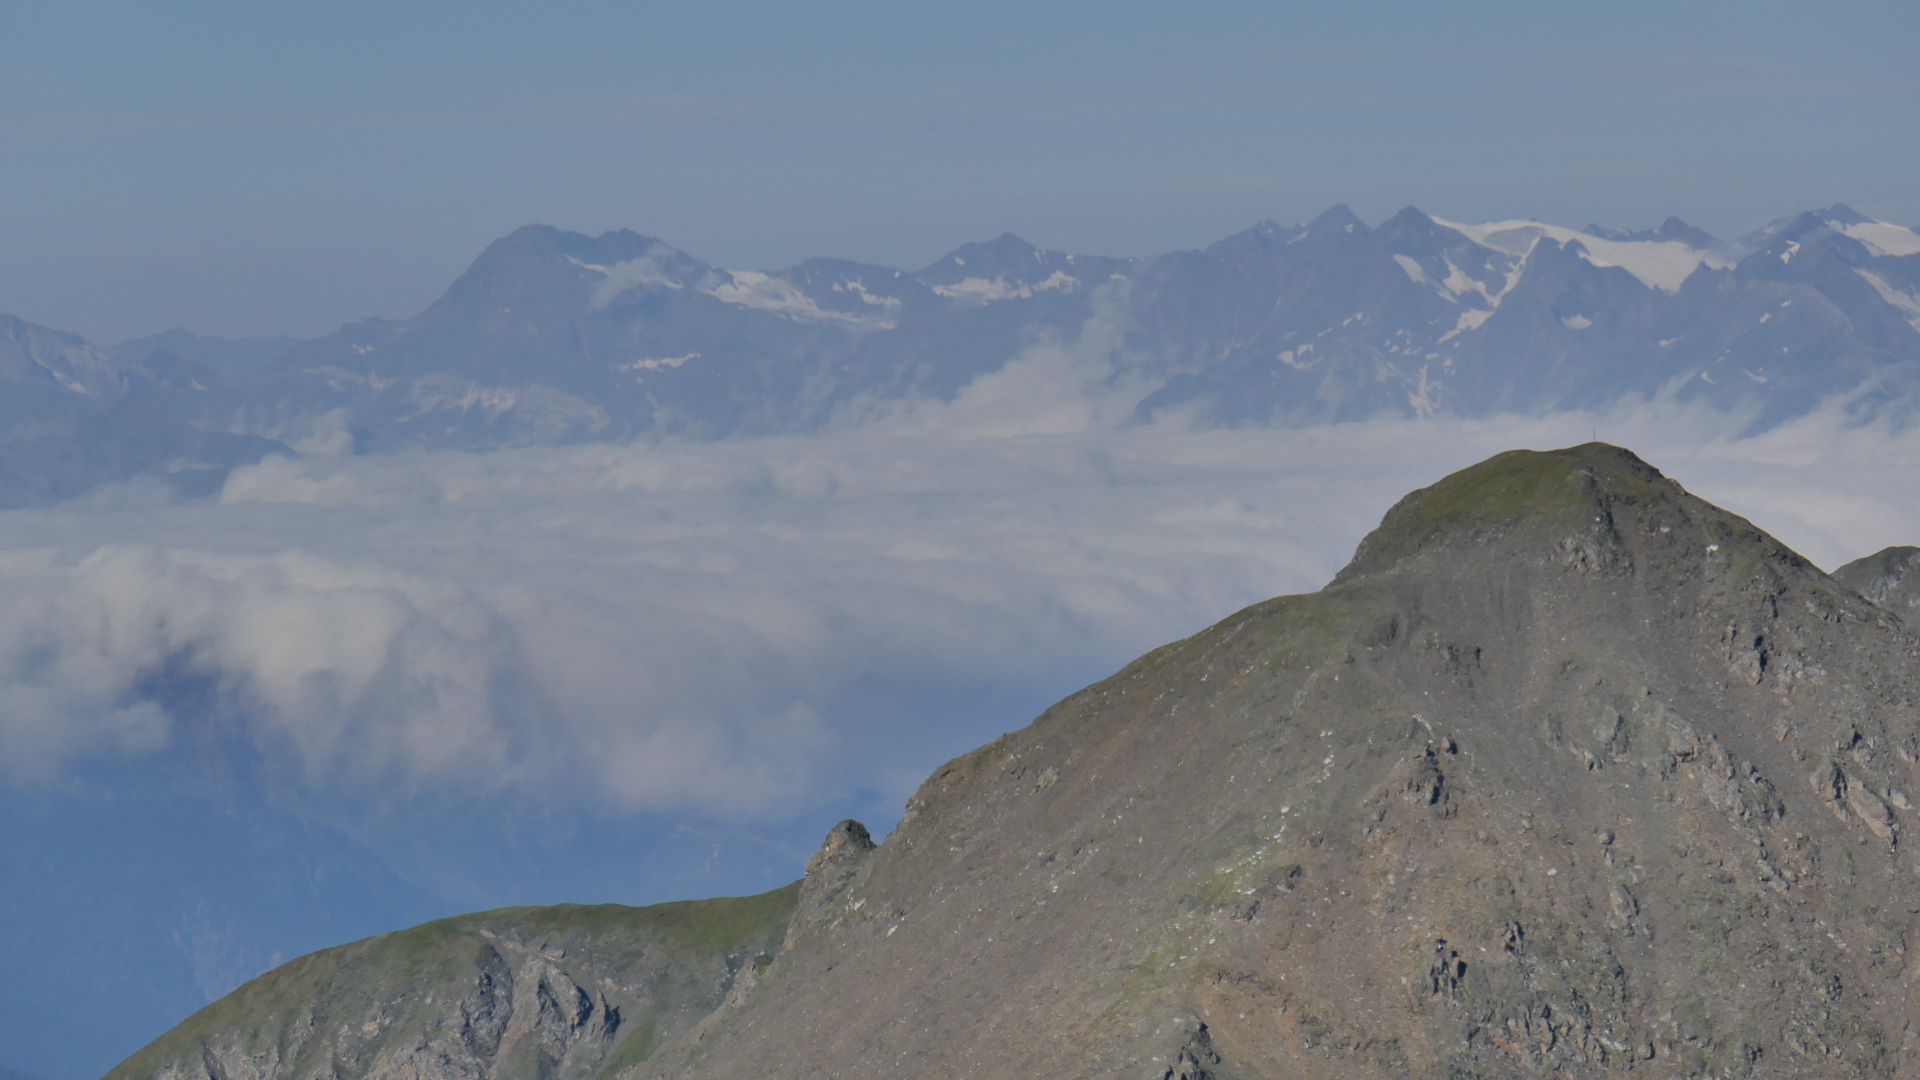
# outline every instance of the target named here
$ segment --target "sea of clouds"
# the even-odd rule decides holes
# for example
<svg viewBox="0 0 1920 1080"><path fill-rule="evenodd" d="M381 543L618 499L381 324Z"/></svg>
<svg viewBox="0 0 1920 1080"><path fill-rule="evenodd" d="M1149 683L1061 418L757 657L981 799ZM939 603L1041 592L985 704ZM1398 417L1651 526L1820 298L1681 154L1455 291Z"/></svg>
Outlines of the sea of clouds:
<svg viewBox="0 0 1920 1080"><path fill-rule="evenodd" d="M921 687L928 716L958 686L987 700L996 686L1060 694L1269 595L1319 588L1398 496L1501 450L1603 440L1629 446L1701 495L1743 513L1827 569L1891 543L1920 541L1920 431L1852 420L1843 402L1753 436L1749 418L1655 403L1628 404L1601 415L1371 421L1297 430L1202 430L1122 425L1058 377L1072 360L1007 370L950 404L809 437L367 457L273 458L233 473L216 500L182 500L141 482L106 489L53 509L0 513L0 771L12 785L50 784L87 757L152 755L213 716L318 791L497 793L606 812L685 811L760 818L854 785L903 798L939 758L1027 722L1029 715L984 716L933 741L911 737ZM845 704L876 683L894 688L896 706L880 715ZM202 686L221 709L179 707L182 680Z"/></svg>

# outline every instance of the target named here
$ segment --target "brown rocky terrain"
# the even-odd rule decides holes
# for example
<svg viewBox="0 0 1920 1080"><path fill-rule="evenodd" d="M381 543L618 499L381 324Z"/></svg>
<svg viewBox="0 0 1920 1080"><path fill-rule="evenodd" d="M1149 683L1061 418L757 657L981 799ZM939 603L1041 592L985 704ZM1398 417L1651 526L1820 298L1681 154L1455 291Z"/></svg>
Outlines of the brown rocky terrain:
<svg viewBox="0 0 1920 1080"><path fill-rule="evenodd" d="M854 822L834 828L766 951L726 949L699 1007L639 1046L616 1033L596 1063L564 1053L441 1067L432 1053L334 1064L329 1077L778 1077L1466 1078L1471 1077L1920 1077L1920 866L1912 836L1920 757L1920 640L1905 623L1736 516L1695 498L1626 451L1592 443L1559 452L1508 452L1404 498L1321 593L1269 600L1153 653L929 777L882 846ZM267 1052L195 1070L211 1048L273 1041L202 1017L115 1071L117 1077L307 1078ZM289 989L272 1022L285 1032L304 1000ZM278 971L233 995L260 1002Z"/></svg>

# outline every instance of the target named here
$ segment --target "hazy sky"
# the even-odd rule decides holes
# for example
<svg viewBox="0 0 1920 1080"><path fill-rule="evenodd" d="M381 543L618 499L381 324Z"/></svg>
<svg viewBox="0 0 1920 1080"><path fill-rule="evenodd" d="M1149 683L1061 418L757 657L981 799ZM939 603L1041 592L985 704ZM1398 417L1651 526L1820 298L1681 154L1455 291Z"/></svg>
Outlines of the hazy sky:
<svg viewBox="0 0 1920 1080"><path fill-rule="evenodd" d="M1903 225L1920 221L1920 77L1913 63L1920 7L1906 0L1817 5L1766 0L1302 4L735 2L688 4L394 0L308 4L229 0L0 2L0 310L110 342L183 324L206 333L318 333L366 315L407 316L432 300L487 241L535 220L587 232L629 226L731 267L778 267L818 253L918 268L958 244L1012 230L1045 247L1136 255L1204 244L1264 217L1298 221L1342 200L1374 221L1409 203L1458 221L1529 215L1569 224L1653 225L1672 212L1718 233L1738 233L1786 212L1840 201Z"/></svg>

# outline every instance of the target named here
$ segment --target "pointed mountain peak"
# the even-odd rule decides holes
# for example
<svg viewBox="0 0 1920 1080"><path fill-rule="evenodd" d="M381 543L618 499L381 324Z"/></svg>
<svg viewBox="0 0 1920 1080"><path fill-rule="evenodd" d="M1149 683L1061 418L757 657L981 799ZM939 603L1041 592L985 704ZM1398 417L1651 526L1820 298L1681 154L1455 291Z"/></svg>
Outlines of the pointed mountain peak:
<svg viewBox="0 0 1920 1080"><path fill-rule="evenodd" d="M1307 226L1306 235L1315 237L1328 235L1347 234L1364 237L1372 232L1351 210L1345 203L1334 206L1317 217Z"/></svg>
<svg viewBox="0 0 1920 1080"><path fill-rule="evenodd" d="M570 257L583 262L610 264L632 260L662 249L675 255L683 254L654 238L625 229L610 231L595 237L537 224L522 227L488 246L475 263L533 258Z"/></svg>
<svg viewBox="0 0 1920 1080"><path fill-rule="evenodd" d="M1778 219L1740 241L1739 246L1745 252L1764 251L1777 244L1802 240L1810 234L1823 231L1832 232L1834 227L1825 216L1826 211L1803 211L1789 217Z"/></svg>
<svg viewBox="0 0 1920 1080"><path fill-rule="evenodd" d="M1717 246L1719 241L1709 233L1687 223L1676 216L1669 216L1653 234L1654 239L1679 242L1697 249Z"/></svg>
<svg viewBox="0 0 1920 1080"><path fill-rule="evenodd" d="M1005 232L992 241L966 243L953 250L930 266L929 270L948 265L975 268L990 264L1002 267L1030 260L1040 252L1038 248L1011 232Z"/></svg>
<svg viewBox="0 0 1920 1080"><path fill-rule="evenodd" d="M912 276L923 282L938 287L973 279L1031 284L1042 282L1057 274L1074 275L1074 264L1079 257L1059 252L1043 250L1008 231L992 241L971 243L961 246Z"/></svg>
<svg viewBox="0 0 1920 1080"><path fill-rule="evenodd" d="M1910 623L1920 625L1920 548L1909 546L1893 546L1847 564L1832 572L1834 579L1852 588L1874 604L1892 611Z"/></svg>
<svg viewBox="0 0 1920 1080"><path fill-rule="evenodd" d="M1619 242L1678 242L1696 249L1704 249L1718 246L1719 241L1710 234L1691 225L1676 216L1671 216L1656 229L1646 229L1634 231L1591 224L1583 230L1587 234L1601 239Z"/></svg>
<svg viewBox="0 0 1920 1080"><path fill-rule="evenodd" d="M1402 209L1378 226L1372 235L1395 240L1413 240L1417 243L1417 238L1430 238L1442 227L1429 215L1411 205Z"/></svg>
<svg viewBox="0 0 1920 1080"><path fill-rule="evenodd" d="M1405 227L1430 227L1434 225L1432 217L1413 205L1408 205L1400 210L1379 227L1382 232L1390 226Z"/></svg>
<svg viewBox="0 0 1920 1080"><path fill-rule="evenodd" d="M1264 219L1247 229L1218 241L1204 249L1205 254L1217 258L1248 251L1262 251L1278 246L1282 246L1302 236L1306 230L1301 225L1282 225L1270 219Z"/></svg>

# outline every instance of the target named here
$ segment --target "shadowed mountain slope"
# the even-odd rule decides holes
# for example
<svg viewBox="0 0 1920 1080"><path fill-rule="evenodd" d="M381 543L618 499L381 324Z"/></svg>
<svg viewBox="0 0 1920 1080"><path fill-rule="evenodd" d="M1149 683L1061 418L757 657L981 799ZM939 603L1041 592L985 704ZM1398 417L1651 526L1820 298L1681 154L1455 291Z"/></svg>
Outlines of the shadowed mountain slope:
<svg viewBox="0 0 1920 1080"><path fill-rule="evenodd" d="M1920 1073L1911 941L1920 927L1910 820L1920 742L1920 640L1902 623L1746 522L1697 498L1620 448L1594 443L1557 452L1508 452L1404 498L1321 593L1271 599L1146 656L1012 733L935 771L881 847L853 822L837 826L811 864L771 962L726 985L710 953L711 1011L675 1038L664 1028L646 1057L617 1051L596 1068L606 1077L995 1077L1296 1078L1568 1076L1894 1077ZM241 990L116 1071L115 1078L174 1076L207 1045L269 1046L255 1016L302 1016L301 977L280 973ZM434 1065L426 1035L393 1036L405 1068L356 1064L342 1076L536 1078L591 1069L591 1057L557 1048L547 1072L501 1053L489 1070ZM486 992L470 958L451 975L352 991L369 1003L338 1011L340 1046L382 1028L383 1001ZM306 1077L254 1049L249 1077Z"/></svg>
<svg viewBox="0 0 1920 1080"><path fill-rule="evenodd" d="M1869 600L1912 623L1920 606L1920 573L1915 573L1914 558L1920 555L1920 548L1909 546L1894 546L1847 564L1834 572L1835 579L1853 588Z"/></svg>
<svg viewBox="0 0 1920 1080"><path fill-rule="evenodd" d="M125 361L76 337L0 314L0 510L51 503L83 493L103 483L147 475L189 495L217 491L230 469L288 448L264 437L194 426L182 420L218 380L212 371L164 352Z"/></svg>

